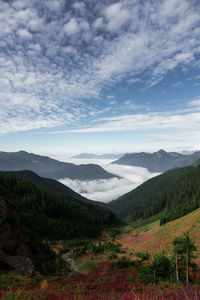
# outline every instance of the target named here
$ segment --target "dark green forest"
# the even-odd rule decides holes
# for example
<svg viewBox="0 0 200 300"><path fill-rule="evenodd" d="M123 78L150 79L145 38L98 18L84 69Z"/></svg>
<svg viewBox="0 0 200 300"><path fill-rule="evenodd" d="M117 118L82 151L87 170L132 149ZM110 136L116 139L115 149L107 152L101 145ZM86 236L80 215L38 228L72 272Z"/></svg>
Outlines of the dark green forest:
<svg viewBox="0 0 200 300"><path fill-rule="evenodd" d="M200 207L200 165L174 169L149 180L135 189L116 200L111 202L108 206L116 215L129 221L135 221L139 219L146 219L159 213L162 213L161 220L161 225L172 220L174 220Z"/></svg>
<svg viewBox="0 0 200 300"><path fill-rule="evenodd" d="M60 194L35 185L23 179L16 177L8 172L0 172L0 196L19 213L23 224L27 227L30 233L42 238L57 239L66 239L83 237L88 238L93 238L99 235L102 229L109 225L115 223L117 219L113 213L103 208L80 202L72 197ZM15 216L9 215L9 220L13 225L15 222Z"/></svg>
<svg viewBox="0 0 200 300"><path fill-rule="evenodd" d="M164 193L162 195L162 199L164 199L165 207L165 212L160 222L161 225L168 222L176 219L187 214L192 211L200 207L200 166L196 166L198 167L193 167L191 171L187 175L182 178L175 184Z"/></svg>

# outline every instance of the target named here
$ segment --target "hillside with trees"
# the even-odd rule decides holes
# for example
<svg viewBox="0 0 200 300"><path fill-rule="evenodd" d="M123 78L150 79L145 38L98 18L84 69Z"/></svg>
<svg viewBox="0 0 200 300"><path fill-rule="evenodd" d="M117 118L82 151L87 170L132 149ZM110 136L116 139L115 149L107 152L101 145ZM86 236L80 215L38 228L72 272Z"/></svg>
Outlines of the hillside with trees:
<svg viewBox="0 0 200 300"><path fill-rule="evenodd" d="M94 205L106 206L106 204L101 202L90 200L84 197L70 188L60 182L53 179L42 177L31 171L25 170L21 171L12 171L8 172L10 173L17 177L22 178L36 185L50 190L56 192L69 196L78 200L82 202Z"/></svg>
<svg viewBox="0 0 200 300"><path fill-rule="evenodd" d="M56 240L87 239L95 238L99 236L103 229L116 223L117 219L113 213L101 207L95 206L81 202L75 198L40 187L33 184L8 172L0 172L0 270L8 270L10 266L32 274L35 269L45 273L55 273L57 269L63 268L66 273L66 266L62 261L61 256L57 257L53 251L49 248L49 241Z"/></svg>
<svg viewBox="0 0 200 300"><path fill-rule="evenodd" d="M161 218L161 224L165 223L185 215L199 207L200 207L200 165L187 167L172 170L151 179L141 185L132 191L124 195L108 204L108 208L114 212L120 217L130 221L135 221L139 219L146 219L159 213Z"/></svg>
<svg viewBox="0 0 200 300"><path fill-rule="evenodd" d="M69 196L54 192L35 185L23 179L17 178L12 174L4 172L0 172L0 196L8 203L16 209L20 214L24 223L32 233L42 237L48 237L52 239L56 239L82 237L94 237L99 235L102 229L116 221L116 218L114 214L106 209L81 202Z"/></svg>

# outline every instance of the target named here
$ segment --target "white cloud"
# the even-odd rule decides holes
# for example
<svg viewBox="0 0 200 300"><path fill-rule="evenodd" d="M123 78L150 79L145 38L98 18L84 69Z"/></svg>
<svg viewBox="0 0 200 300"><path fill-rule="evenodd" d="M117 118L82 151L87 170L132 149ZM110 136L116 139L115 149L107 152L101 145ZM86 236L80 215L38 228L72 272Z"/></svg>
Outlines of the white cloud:
<svg viewBox="0 0 200 300"><path fill-rule="evenodd" d="M45 0L46 3L45 3L49 9L53 11L53 13L54 13L58 12L64 8L65 2L64 0Z"/></svg>
<svg viewBox="0 0 200 300"><path fill-rule="evenodd" d="M193 100L189 102L189 105L196 108L196 109L200 109L200 97L198 97Z"/></svg>
<svg viewBox="0 0 200 300"><path fill-rule="evenodd" d="M102 17L98 17L94 22L93 24L94 28L97 28L95 29L103 27L103 18Z"/></svg>
<svg viewBox="0 0 200 300"><path fill-rule="evenodd" d="M100 132L129 131L142 130L149 131L157 129L162 130L182 130L187 123L187 130L200 130L200 112L197 112L181 114L170 112L162 112L160 113L133 114L127 115L123 115L115 117L99 119L98 121L102 123L102 124L87 128L81 129L69 130L69 132ZM199 101L195 100L193 104L197 105Z"/></svg>
<svg viewBox="0 0 200 300"><path fill-rule="evenodd" d="M68 23L64 25L64 31L69 35L73 35L79 32L80 29L77 22L75 18L72 18Z"/></svg>
<svg viewBox="0 0 200 300"><path fill-rule="evenodd" d="M27 1L18 0L20 1L16 1L12 3L12 6L17 10L21 10L25 8L26 8L27 3L25 2ZM3 2L2 0L1 2Z"/></svg>
<svg viewBox="0 0 200 300"><path fill-rule="evenodd" d="M106 17L107 21L107 30L111 31L115 31L117 30L130 19L129 11L126 9L122 8L122 4L120 2L109 5L104 11L104 16Z"/></svg>
<svg viewBox="0 0 200 300"><path fill-rule="evenodd" d="M102 165L103 168L107 171L122 177L123 178L114 178L106 180L81 181L79 180L63 179L59 181L71 188L85 197L92 200L104 202L106 203L111 201L130 191L147 180L159 174L157 173L152 173L148 172L145 168L126 166L119 165L105 164L105 161L98 160L98 163Z"/></svg>
<svg viewBox="0 0 200 300"><path fill-rule="evenodd" d="M75 2L73 5L74 8L78 10L81 10L85 8L85 3L83 2Z"/></svg>
<svg viewBox="0 0 200 300"><path fill-rule="evenodd" d="M176 55L176 60L179 62L184 61L185 62L190 61L194 59L194 55L191 53L181 53Z"/></svg>
<svg viewBox="0 0 200 300"><path fill-rule="evenodd" d="M32 38L32 34L28 31L25 29L19 29L18 32L18 36L24 40L30 40Z"/></svg>
<svg viewBox="0 0 200 300"><path fill-rule="evenodd" d="M30 19L32 20L28 23L28 27L31 32L39 32L42 28L43 24L43 20L38 18L34 18L36 19Z"/></svg>
<svg viewBox="0 0 200 300"><path fill-rule="evenodd" d="M175 82L172 84L174 87L178 87L182 85L182 82L180 81L176 81L178 82Z"/></svg>
<svg viewBox="0 0 200 300"><path fill-rule="evenodd" d="M80 28L83 30L89 30L89 26L88 22L87 22L84 20L82 20L79 24Z"/></svg>
<svg viewBox="0 0 200 300"><path fill-rule="evenodd" d="M104 106L105 102L102 96L105 87L116 84L121 80L131 76L132 82L137 82L142 74L146 75L147 79L143 84L154 85L160 81L170 70L174 70L177 66L189 67L196 66L197 60L196 56L199 52L199 24L200 18L199 7L188 0L159 1L154 5L148 1L143 2L130 0L114 3L110 1L96 3L92 6L89 0L66 3L64 0L47 0L43 1L13 0L10 4L0 0L0 29L1 47L0 74L1 78L0 89L3 94L1 99L0 114L3 127L0 128L0 132L26 130L24 123L28 125L27 130L35 128L57 126L66 127L73 123L75 129L79 128L80 121L88 115L88 123L98 110L103 113L111 108ZM122 118L102 121L104 124L94 127L94 131L119 130L134 130L138 127L132 117L127 117L127 121L122 121ZM147 114L134 116L142 127L158 128L160 123L162 128L168 128L165 124L168 116L164 114ZM169 114L169 128L173 127L177 119L177 124L181 124L189 119ZM199 120L197 114L187 115L195 120L188 123L193 128ZM25 105L24 113L21 108L22 98ZM142 118L144 118L144 126L142 126ZM11 106L15 106L15 113ZM93 131L88 128L84 131Z"/></svg>

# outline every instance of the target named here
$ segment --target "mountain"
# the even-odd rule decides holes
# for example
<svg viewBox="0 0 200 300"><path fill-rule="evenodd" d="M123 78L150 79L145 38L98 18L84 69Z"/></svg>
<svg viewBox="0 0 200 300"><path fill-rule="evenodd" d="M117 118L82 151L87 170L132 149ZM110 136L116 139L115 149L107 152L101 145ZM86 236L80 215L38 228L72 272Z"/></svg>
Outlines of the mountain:
<svg viewBox="0 0 200 300"><path fill-rule="evenodd" d="M95 235L105 225L115 219L115 217L113 213L101 207L81 202L71 196L58 193L31 183L23 178L19 178L10 172L0 172L0 195L5 201L11 205L22 214L23 214L28 226L37 231L38 235L51 237L52 239L56 237L61 238L77 237L83 235ZM36 226L37 221L42 226ZM63 223L63 227L57 225ZM53 225L55 222L55 228Z"/></svg>
<svg viewBox="0 0 200 300"><path fill-rule="evenodd" d="M112 164L117 164L135 166L147 168L150 172L160 172L162 173L168 170L179 167L183 167L188 166L194 163L200 158L200 151L194 153L189 155L186 155L175 152L169 152L169 153L163 150L159 150L159 151L152 153L140 152L142 153L134 153L126 154L116 161L112 162Z"/></svg>
<svg viewBox="0 0 200 300"><path fill-rule="evenodd" d="M102 230L106 227L115 224L117 219L113 213L101 207L81 202L69 196L54 192L35 185L21 178L18 178L9 172L0 172L0 252L1 256L0 265L0 269L7 264L13 266L19 263L21 267L26 266L32 272L34 267L44 273L52 272L52 266L56 267L56 256L50 249L46 241L51 240L63 240L74 239L95 238L100 235Z"/></svg>
<svg viewBox="0 0 200 300"><path fill-rule="evenodd" d="M76 155L71 157L71 158L76 159L117 159L124 155L122 154L104 154L98 155L91 153L83 153Z"/></svg>
<svg viewBox="0 0 200 300"><path fill-rule="evenodd" d="M55 180L49 178L45 178L40 176L33 172L28 170L23 170L25 171L11 171L9 172L17 177L22 178L38 186L46 188L52 191L60 193L74 198L85 203L91 204L94 205L106 206L106 204L101 202L90 200L82 196L70 188L63 184Z"/></svg>
<svg viewBox="0 0 200 300"><path fill-rule="evenodd" d="M106 172L103 168L98 165L93 164L81 165L76 165L71 163L61 162L57 160L44 156L37 155L32 153L28 153L24 151L20 151L18 152L0 152L0 171L11 171L30 170L34 172L43 177L54 179L59 179L66 178L84 180L108 179L119 176Z"/></svg>
<svg viewBox="0 0 200 300"><path fill-rule="evenodd" d="M135 221L141 219L146 219L160 213L161 224L165 223L180 217L192 211L200 206L200 165L174 169L147 181L130 192L111 202L106 206L111 210L119 217L127 219L129 221Z"/></svg>

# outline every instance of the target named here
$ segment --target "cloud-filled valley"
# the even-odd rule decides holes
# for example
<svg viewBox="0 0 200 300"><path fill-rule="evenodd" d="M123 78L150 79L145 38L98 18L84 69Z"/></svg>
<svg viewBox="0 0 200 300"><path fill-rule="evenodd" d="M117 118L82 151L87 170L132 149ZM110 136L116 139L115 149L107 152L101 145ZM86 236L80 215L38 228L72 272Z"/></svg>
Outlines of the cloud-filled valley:
<svg viewBox="0 0 200 300"><path fill-rule="evenodd" d="M100 165L107 171L117 175L122 178L113 178L105 180L81 181L79 180L63 179L59 181L61 182L87 198L93 200L107 203L130 191L147 180L159 174L157 173L150 173L147 169L139 167L135 167L120 165L114 165L107 161L103 160L92 160L92 162ZM86 160L74 160L72 161L80 164L84 162L85 163L91 163L91 160L86 161Z"/></svg>

